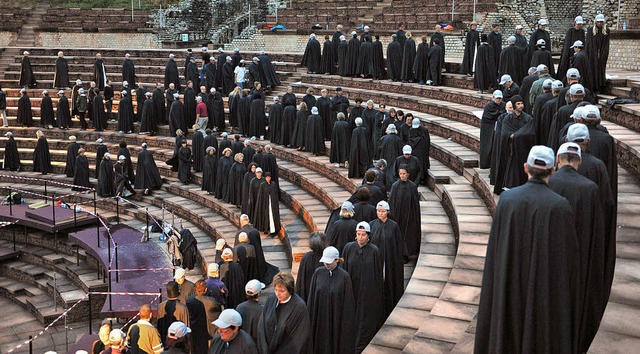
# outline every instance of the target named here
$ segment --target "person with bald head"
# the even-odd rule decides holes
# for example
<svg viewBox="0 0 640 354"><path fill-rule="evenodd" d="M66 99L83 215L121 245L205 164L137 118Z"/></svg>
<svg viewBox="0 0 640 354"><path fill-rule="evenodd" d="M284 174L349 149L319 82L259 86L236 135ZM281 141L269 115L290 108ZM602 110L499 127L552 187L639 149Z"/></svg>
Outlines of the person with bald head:
<svg viewBox="0 0 640 354"><path fill-rule="evenodd" d="M240 232L238 236L238 242L234 244L233 252L234 254L234 261L239 263L243 271L245 283L253 279L257 279L259 276L257 266L257 261L255 247L249 243L249 239L248 234L244 232Z"/></svg>
<svg viewBox="0 0 640 354"><path fill-rule="evenodd" d="M149 304L145 304L140 307L139 314L139 320L134 324L129 327L127 334L125 343L130 352L135 353L143 352L151 354L158 354L164 351L162 341L158 330L151 324L152 312L151 306Z"/></svg>

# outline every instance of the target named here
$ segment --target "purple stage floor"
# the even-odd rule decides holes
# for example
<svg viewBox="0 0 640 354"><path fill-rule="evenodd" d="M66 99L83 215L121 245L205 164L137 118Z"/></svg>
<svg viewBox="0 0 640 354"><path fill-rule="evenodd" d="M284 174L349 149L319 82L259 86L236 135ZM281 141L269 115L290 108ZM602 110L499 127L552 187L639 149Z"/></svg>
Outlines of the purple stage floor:
<svg viewBox="0 0 640 354"><path fill-rule="evenodd" d="M0 221L17 221L17 224L37 229L51 233L64 230L78 226L88 225L95 222L95 216L84 212L77 212L77 218L74 224L74 211L56 206L55 213L56 225L53 224L53 208L50 206L34 210L28 208L28 204L19 204L10 206L8 205L0 205Z"/></svg>
<svg viewBox="0 0 640 354"><path fill-rule="evenodd" d="M159 268L171 267L169 255L163 246L152 241L141 243L141 232L123 224L111 226L111 232L114 242L118 244L118 269ZM157 293L159 289L163 289L168 281L172 280L172 270L162 270L160 271L128 271L119 273L119 282L116 283L116 273L112 272L111 292L150 292ZM134 296L112 295L110 309L108 296L102 310L102 317L130 317L137 314L139 308L142 304L151 302L155 296ZM81 231L69 234L69 239L80 244L84 249L90 252L108 268L109 260L107 244L107 234L105 229L100 227L100 247L97 247L97 232L95 228L91 228ZM112 263L112 268L115 269L115 258ZM151 307L157 308L157 300ZM112 243L111 251L114 255L114 248Z"/></svg>

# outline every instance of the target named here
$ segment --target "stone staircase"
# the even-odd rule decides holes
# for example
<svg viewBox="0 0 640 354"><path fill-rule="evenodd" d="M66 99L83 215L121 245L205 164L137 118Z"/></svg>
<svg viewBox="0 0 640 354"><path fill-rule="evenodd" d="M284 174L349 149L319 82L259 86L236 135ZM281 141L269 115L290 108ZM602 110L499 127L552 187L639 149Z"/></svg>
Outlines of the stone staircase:
<svg viewBox="0 0 640 354"><path fill-rule="evenodd" d="M4 73L9 69L9 64L15 62L14 57L21 56L22 52L18 47L32 47L37 44L34 30L42 20L42 16L47 12L48 5L44 4L35 7L27 18L14 41L11 42L9 47L4 49L0 55L0 79L4 79Z"/></svg>

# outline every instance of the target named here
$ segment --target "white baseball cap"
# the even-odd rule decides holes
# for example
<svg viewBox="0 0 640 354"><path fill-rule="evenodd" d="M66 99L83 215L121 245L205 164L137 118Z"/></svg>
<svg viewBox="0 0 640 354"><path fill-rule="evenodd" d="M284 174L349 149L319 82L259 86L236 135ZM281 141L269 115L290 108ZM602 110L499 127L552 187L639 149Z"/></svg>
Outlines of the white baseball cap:
<svg viewBox="0 0 640 354"><path fill-rule="evenodd" d="M585 89L583 85L579 84L574 84L570 87L569 91L571 95L583 94L585 93Z"/></svg>
<svg viewBox="0 0 640 354"><path fill-rule="evenodd" d="M587 105L582 109L584 109L583 113L585 119L599 119L601 118L600 111L598 107L594 105ZM594 116L595 117L590 117L590 116Z"/></svg>
<svg viewBox="0 0 640 354"><path fill-rule="evenodd" d="M412 152L412 147L409 145L404 145L402 149L403 154L411 154Z"/></svg>
<svg viewBox="0 0 640 354"><path fill-rule="evenodd" d="M552 149L546 146L542 145L537 145L532 147L528 155L527 162L528 165L533 168L544 169L549 169L553 168L555 164L555 160L554 153Z"/></svg>
<svg viewBox="0 0 640 354"><path fill-rule="evenodd" d="M556 90L560 89L564 87L564 84L559 80L554 80L552 84L552 90Z"/></svg>
<svg viewBox="0 0 640 354"><path fill-rule="evenodd" d="M352 203L348 201L342 202L341 209L345 209L349 211L354 211L354 207Z"/></svg>
<svg viewBox="0 0 640 354"><path fill-rule="evenodd" d="M548 20L546 19L540 19L538 22L539 25L548 25Z"/></svg>
<svg viewBox="0 0 640 354"><path fill-rule="evenodd" d="M571 68L567 70L566 76L567 78L578 79L580 78L580 73L578 69L574 68Z"/></svg>
<svg viewBox="0 0 640 354"><path fill-rule="evenodd" d="M574 21L576 22L574 23L580 24L584 24L584 21L582 16L577 16Z"/></svg>
<svg viewBox="0 0 640 354"><path fill-rule="evenodd" d="M502 76L499 84L502 85L503 85L507 82L512 80L511 76L507 74L503 75Z"/></svg>
<svg viewBox="0 0 640 354"><path fill-rule="evenodd" d="M571 48L578 47L584 47L584 45L582 41L578 40L576 40L571 47Z"/></svg>
<svg viewBox="0 0 640 354"><path fill-rule="evenodd" d="M363 222L358 223L356 227L356 231L359 230L363 230L367 232L368 234L370 231L370 224L365 221L361 221Z"/></svg>
<svg viewBox="0 0 640 354"><path fill-rule="evenodd" d="M536 71L538 72L547 71L548 69L548 67L544 64L540 64L536 67Z"/></svg>
<svg viewBox="0 0 640 354"><path fill-rule="evenodd" d="M192 332L190 328L186 326L186 324L180 321L175 321L169 326L167 334L167 337L173 339L178 339L183 337Z"/></svg>
<svg viewBox="0 0 640 354"><path fill-rule="evenodd" d="M217 277L219 274L219 265L216 263L210 263L208 266L207 271L207 275L210 277Z"/></svg>
<svg viewBox="0 0 640 354"><path fill-rule="evenodd" d="M329 246L323 250L323 255L321 259L318 261L321 263L331 263L335 261L335 260L339 258L339 253L338 249L332 246Z"/></svg>
<svg viewBox="0 0 640 354"><path fill-rule="evenodd" d="M546 45L546 43L544 39L538 39L536 43L537 46L542 46Z"/></svg>
<svg viewBox="0 0 640 354"><path fill-rule="evenodd" d="M547 79L543 81L543 88L552 88L552 87L554 80L552 79Z"/></svg>
<svg viewBox="0 0 640 354"><path fill-rule="evenodd" d="M569 126L567 133L567 140L570 142L581 142L589 140L590 136L588 128L585 124L576 123Z"/></svg>
<svg viewBox="0 0 640 354"><path fill-rule="evenodd" d="M581 149L579 145L575 143L571 142L566 142L568 143L563 143L559 148L557 154L557 155L566 154L573 154L577 155L581 157Z"/></svg>
<svg viewBox="0 0 640 354"><path fill-rule="evenodd" d="M524 28L523 27L522 25L516 25L515 28L516 30L520 30Z"/></svg>
<svg viewBox="0 0 640 354"><path fill-rule="evenodd" d="M604 14L598 14L597 16L596 14L595 21L598 22L603 22L605 21L605 17Z"/></svg>
<svg viewBox="0 0 640 354"><path fill-rule="evenodd" d="M216 320L211 323L220 328L227 328L231 326L235 326L237 327L242 325L242 318L240 314L236 310L232 309L226 309L221 312L217 320Z"/></svg>
<svg viewBox="0 0 640 354"><path fill-rule="evenodd" d="M186 273L185 269L179 267L175 269L174 278L175 279L180 279L186 275ZM120 156L123 157L125 156Z"/></svg>
<svg viewBox="0 0 640 354"><path fill-rule="evenodd" d="M502 98L504 97L502 91L498 90L495 90L492 95L493 98Z"/></svg>
<svg viewBox="0 0 640 354"><path fill-rule="evenodd" d="M258 280L254 279L251 279L245 286L245 291L247 295L252 295L250 296L256 295L262 291L266 286L266 285Z"/></svg>
<svg viewBox="0 0 640 354"><path fill-rule="evenodd" d="M380 209L381 208L385 210L390 210L390 206L387 202L383 200L383 201L378 202L376 209Z"/></svg>
<svg viewBox="0 0 640 354"><path fill-rule="evenodd" d="M418 128L420 125L420 120L418 118L414 118L412 121L412 128Z"/></svg>

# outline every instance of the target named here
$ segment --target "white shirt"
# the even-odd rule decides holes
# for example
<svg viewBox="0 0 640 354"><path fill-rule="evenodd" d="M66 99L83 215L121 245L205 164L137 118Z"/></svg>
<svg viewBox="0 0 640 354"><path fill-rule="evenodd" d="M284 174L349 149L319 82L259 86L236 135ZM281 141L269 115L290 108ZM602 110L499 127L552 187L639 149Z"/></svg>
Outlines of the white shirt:
<svg viewBox="0 0 640 354"><path fill-rule="evenodd" d="M240 65L235 68L234 72L236 76L236 82L244 82L245 80L245 76L246 70L244 66L240 66Z"/></svg>

